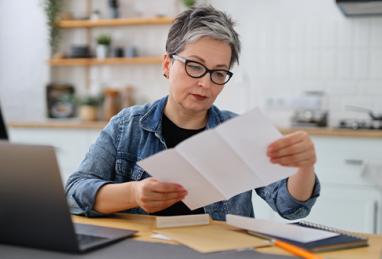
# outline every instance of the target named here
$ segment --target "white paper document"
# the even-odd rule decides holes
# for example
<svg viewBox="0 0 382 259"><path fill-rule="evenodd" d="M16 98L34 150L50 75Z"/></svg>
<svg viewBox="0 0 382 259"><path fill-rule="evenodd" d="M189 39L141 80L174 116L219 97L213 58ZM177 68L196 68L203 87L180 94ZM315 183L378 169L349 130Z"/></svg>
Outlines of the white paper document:
<svg viewBox="0 0 382 259"><path fill-rule="evenodd" d="M295 225L288 224L275 222L268 220L258 219L240 216L228 214L226 217L226 223L233 226L266 235L274 236L278 238L282 238L300 242L304 243L309 242L316 241L340 235L337 233L331 232L310 228L303 227Z"/></svg>
<svg viewBox="0 0 382 259"><path fill-rule="evenodd" d="M282 136L278 131L257 107L246 113L229 120L215 128L204 131L180 143L174 148L165 150L138 162L140 166L152 176L161 181L180 183L189 192L183 201L191 210L222 200L226 200L238 194L255 188L264 186L287 177L295 173L297 168L288 168L272 164L266 154L267 146Z"/></svg>

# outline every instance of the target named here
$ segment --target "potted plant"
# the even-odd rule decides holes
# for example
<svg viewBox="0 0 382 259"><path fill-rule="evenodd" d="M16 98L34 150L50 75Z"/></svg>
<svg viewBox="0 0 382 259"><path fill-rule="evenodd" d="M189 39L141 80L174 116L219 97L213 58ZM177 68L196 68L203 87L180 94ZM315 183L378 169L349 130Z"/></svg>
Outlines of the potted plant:
<svg viewBox="0 0 382 259"><path fill-rule="evenodd" d="M104 59L109 56L110 50L111 38L110 36L105 34L102 34L98 36L96 40L97 40L97 44L96 55L98 59Z"/></svg>
<svg viewBox="0 0 382 259"><path fill-rule="evenodd" d="M98 117L98 108L102 100L100 97L87 95L78 99L79 109L79 118L84 121L96 121Z"/></svg>
<svg viewBox="0 0 382 259"><path fill-rule="evenodd" d="M196 3L196 0L183 0L183 4L188 8L192 8Z"/></svg>
<svg viewBox="0 0 382 259"><path fill-rule="evenodd" d="M61 0L44 0L43 5L44 10L47 18L47 22L49 33L49 44L51 49L51 53L52 57L57 52L59 43L59 37L60 37L59 33L60 31L57 22L60 17L59 17L61 12L63 8L63 1Z"/></svg>

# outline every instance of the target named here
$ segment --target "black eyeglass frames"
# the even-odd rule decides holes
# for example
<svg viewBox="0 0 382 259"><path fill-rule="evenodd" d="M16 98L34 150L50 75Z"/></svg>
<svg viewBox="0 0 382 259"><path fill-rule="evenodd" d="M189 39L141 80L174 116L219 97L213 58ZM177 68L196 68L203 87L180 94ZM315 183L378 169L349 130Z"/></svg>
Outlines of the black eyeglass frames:
<svg viewBox="0 0 382 259"><path fill-rule="evenodd" d="M234 74L230 71L222 69L209 69L204 65L196 61L190 60L184 57L179 56L175 54L171 54L170 57L185 64L185 70L188 75L193 78L200 78L204 76L205 74L209 73L210 75L210 80L214 83L218 85L223 85L227 83L231 78Z"/></svg>

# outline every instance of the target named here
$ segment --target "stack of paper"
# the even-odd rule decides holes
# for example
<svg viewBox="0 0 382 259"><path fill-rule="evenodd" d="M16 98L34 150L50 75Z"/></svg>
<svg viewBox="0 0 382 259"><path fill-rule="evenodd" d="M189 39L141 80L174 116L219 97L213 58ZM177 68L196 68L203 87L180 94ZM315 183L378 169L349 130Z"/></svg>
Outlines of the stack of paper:
<svg viewBox="0 0 382 259"><path fill-rule="evenodd" d="M202 132L184 141L172 149L165 150L137 163L157 180L180 183L189 193L183 201L192 210L218 201L228 199L238 194L254 188L261 187L294 174L297 169L283 167L271 163L266 154L267 146L282 136L258 108L230 120L213 129Z"/></svg>
<svg viewBox="0 0 382 259"><path fill-rule="evenodd" d="M208 225L210 222L210 218L208 214L200 214L196 215L192 215L170 216L157 216L156 219L156 227L159 228L168 228L186 226L204 225Z"/></svg>

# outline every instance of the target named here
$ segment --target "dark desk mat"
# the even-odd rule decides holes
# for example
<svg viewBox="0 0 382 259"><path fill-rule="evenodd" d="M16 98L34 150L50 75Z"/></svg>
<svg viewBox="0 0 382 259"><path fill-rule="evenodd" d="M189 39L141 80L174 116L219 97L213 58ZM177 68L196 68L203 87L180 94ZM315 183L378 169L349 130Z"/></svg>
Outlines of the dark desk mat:
<svg viewBox="0 0 382 259"><path fill-rule="evenodd" d="M70 259L74 258L87 259L160 259L173 259L177 258L184 259L263 259L285 259L298 258L294 257L276 255L260 253L252 250L229 251L203 254L184 246L144 242L130 239L125 240L112 245L83 254L68 254L57 252L34 249L15 246L4 245L0 245L0 258L5 259L29 259L34 258L45 259Z"/></svg>

